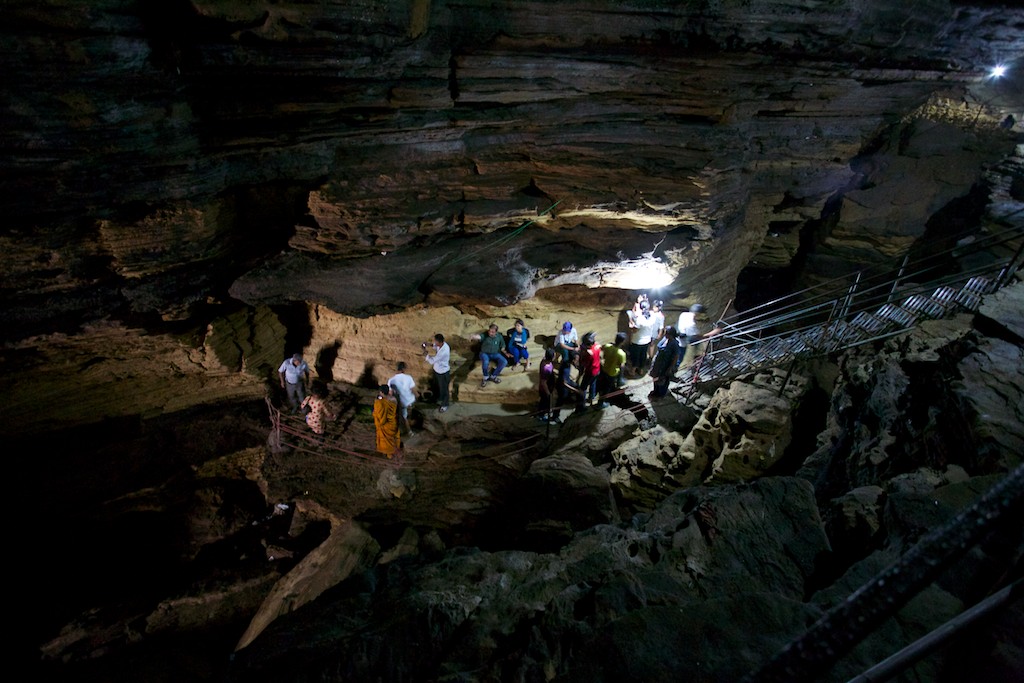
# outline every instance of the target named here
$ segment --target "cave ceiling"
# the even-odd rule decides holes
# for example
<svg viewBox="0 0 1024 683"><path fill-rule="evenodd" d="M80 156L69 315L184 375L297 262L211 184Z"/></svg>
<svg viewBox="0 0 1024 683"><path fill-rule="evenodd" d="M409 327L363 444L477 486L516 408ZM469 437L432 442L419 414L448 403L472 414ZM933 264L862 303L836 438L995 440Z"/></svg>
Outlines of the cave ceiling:
<svg viewBox="0 0 1024 683"><path fill-rule="evenodd" d="M1024 10L997 3L772 1L766 2L162 2L107 2L8 3L3 37L7 95L4 110L5 309L10 336L46 330L49 321L122 314L184 320L211 297L230 295L249 304L309 301L355 316L427 302L475 301L506 305L559 285L636 289L659 284L721 304L730 294L739 270L757 255L784 264L798 248L792 240L773 252L764 240L821 219L830 200L898 177L885 199L855 202L847 232L877 231L868 241L911 236L927 217L978 182L982 169L1010 153L1020 127ZM1000 80L988 74L1000 62L1010 68ZM906 152L925 128L933 138ZM656 272L635 271L640 263L656 264ZM905 182L907 175L927 178L929 184Z"/></svg>

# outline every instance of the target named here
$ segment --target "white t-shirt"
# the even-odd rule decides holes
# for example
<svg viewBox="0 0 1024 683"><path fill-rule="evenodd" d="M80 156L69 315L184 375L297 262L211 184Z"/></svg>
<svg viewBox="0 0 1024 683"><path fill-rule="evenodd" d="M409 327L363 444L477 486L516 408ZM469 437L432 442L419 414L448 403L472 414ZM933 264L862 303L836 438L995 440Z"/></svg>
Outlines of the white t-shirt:
<svg viewBox="0 0 1024 683"><path fill-rule="evenodd" d="M686 311L685 311L680 314L677 328L680 333L689 337L696 336L700 334L695 318L695 313Z"/></svg>
<svg viewBox="0 0 1024 683"><path fill-rule="evenodd" d="M655 311L651 315L655 322L654 331L655 337L665 326L665 318L664 314L660 311Z"/></svg>
<svg viewBox="0 0 1024 683"><path fill-rule="evenodd" d="M400 405L404 407L412 405L416 401L415 390L416 382L410 375L403 373L398 373L388 380L388 385L392 387L397 394Z"/></svg>
<svg viewBox="0 0 1024 683"><path fill-rule="evenodd" d="M658 329L658 320L648 312L646 315L642 314L636 317L635 321L636 327L636 335L633 343L640 345L649 344L657 333Z"/></svg>

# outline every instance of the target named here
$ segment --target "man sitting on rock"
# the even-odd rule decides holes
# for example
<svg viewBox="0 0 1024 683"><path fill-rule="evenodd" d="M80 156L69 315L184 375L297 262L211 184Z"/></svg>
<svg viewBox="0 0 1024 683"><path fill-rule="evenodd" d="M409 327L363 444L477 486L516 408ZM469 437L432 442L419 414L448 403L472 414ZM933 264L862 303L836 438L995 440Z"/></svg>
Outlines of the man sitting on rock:
<svg viewBox="0 0 1024 683"><path fill-rule="evenodd" d="M500 383L499 375L507 364L507 351L504 337L498 333L498 326L492 323L485 334L472 335L471 340L481 342L480 357L483 378L481 382L481 388L486 387L488 381ZM494 370L490 370L492 362L496 366Z"/></svg>

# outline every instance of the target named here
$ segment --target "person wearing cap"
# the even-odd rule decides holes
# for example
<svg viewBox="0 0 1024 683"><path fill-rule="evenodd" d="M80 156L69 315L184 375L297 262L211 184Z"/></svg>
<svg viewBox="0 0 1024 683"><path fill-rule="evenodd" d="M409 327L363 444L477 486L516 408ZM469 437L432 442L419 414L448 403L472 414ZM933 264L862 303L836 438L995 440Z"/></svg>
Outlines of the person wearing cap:
<svg viewBox="0 0 1024 683"><path fill-rule="evenodd" d="M300 405L305 398L305 386L309 383L310 377L309 367L300 354L296 353L289 359L285 359L279 368L279 375L282 389L285 389L287 399L294 413L298 412Z"/></svg>
<svg viewBox="0 0 1024 683"><path fill-rule="evenodd" d="M685 346L685 353L680 362L680 367L687 368L691 366L702 351L702 342L706 339L722 332L721 328L717 327L706 333L702 334L698 325L698 317L702 317L705 312L704 306L698 303L690 306L689 310L681 313L679 319L677 329L679 335Z"/></svg>
<svg viewBox="0 0 1024 683"><path fill-rule="evenodd" d="M579 346L578 335L576 330L570 321L565 321L563 324L559 333L556 337L554 346L557 352L561 354L563 364L569 360L570 352L578 350Z"/></svg>

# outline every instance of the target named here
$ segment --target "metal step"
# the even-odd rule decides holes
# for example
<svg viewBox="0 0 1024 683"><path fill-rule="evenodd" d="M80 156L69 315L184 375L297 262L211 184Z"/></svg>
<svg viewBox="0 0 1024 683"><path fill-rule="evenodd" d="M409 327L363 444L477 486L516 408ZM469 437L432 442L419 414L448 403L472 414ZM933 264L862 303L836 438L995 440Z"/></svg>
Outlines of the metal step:
<svg viewBox="0 0 1024 683"><path fill-rule="evenodd" d="M877 312L877 317L890 321L900 328L908 328L913 326L917 320L918 314L912 311L893 304L885 304Z"/></svg>
<svg viewBox="0 0 1024 683"><path fill-rule="evenodd" d="M744 346L736 349L734 353L736 361L735 365L742 365L746 367L753 367L766 361L766 357L757 351L755 346L755 348Z"/></svg>
<svg viewBox="0 0 1024 683"><path fill-rule="evenodd" d="M945 308L947 312L955 308L957 304L956 298L959 293L958 290L948 286L944 286L935 290L931 296L931 300Z"/></svg>
<svg viewBox="0 0 1024 683"><path fill-rule="evenodd" d="M956 296L955 299L959 304L972 311L976 311L980 308L982 296L990 291L991 281L983 277L975 277L970 279Z"/></svg>
<svg viewBox="0 0 1024 683"><path fill-rule="evenodd" d="M987 278L980 276L975 276L967 281L962 290L979 296L987 294L992 292L994 288L994 282Z"/></svg>
<svg viewBox="0 0 1024 683"><path fill-rule="evenodd" d="M946 313L946 308L929 297L921 294L917 294L908 298L901 307L911 312L933 319L942 317Z"/></svg>
<svg viewBox="0 0 1024 683"><path fill-rule="evenodd" d="M783 358L789 354L789 347L785 339L781 337L775 337L764 344L760 349L768 359L772 361L777 361Z"/></svg>
<svg viewBox="0 0 1024 683"><path fill-rule="evenodd" d="M874 337L881 333L889 325L888 321L866 312L859 312L851 322L855 326L861 329L866 333L868 337Z"/></svg>

